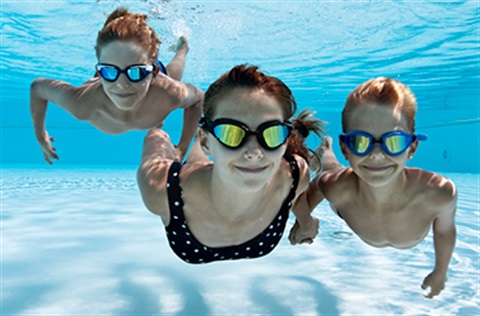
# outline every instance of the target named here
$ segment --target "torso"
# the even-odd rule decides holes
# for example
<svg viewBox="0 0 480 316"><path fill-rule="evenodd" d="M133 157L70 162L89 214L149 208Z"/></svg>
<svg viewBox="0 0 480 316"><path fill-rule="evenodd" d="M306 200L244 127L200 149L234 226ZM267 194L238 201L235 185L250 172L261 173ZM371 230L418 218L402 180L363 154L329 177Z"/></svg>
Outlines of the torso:
<svg viewBox="0 0 480 316"><path fill-rule="evenodd" d="M354 173L346 169L342 171L343 175L336 182L329 185L324 183L322 185L325 196L335 210L361 239L372 246L379 247L411 248L423 240L428 233L433 221L438 214L438 208L434 201L438 191L431 178L440 176L418 169L406 168L406 182L403 187L388 195L388 201L381 205L377 205L361 196L358 185L361 183Z"/></svg>
<svg viewBox="0 0 480 316"><path fill-rule="evenodd" d="M169 188L170 213L166 228L170 246L181 259L191 263L203 263L212 261L259 257L265 255L274 249L280 240L287 220L292 201L295 196L298 178L293 180L291 176L299 173L295 160L291 161L291 170L288 162L284 161L287 172L282 172L266 193L266 197L249 212L233 220L229 220L221 217L212 210L218 207L213 199L209 198L207 190L200 192L195 187L201 183L196 183L195 174L179 179L182 191L181 195L176 189L177 185ZM176 171L170 170L169 183L174 180ZM180 178L184 172L180 171ZM174 169L180 167L174 165Z"/></svg>

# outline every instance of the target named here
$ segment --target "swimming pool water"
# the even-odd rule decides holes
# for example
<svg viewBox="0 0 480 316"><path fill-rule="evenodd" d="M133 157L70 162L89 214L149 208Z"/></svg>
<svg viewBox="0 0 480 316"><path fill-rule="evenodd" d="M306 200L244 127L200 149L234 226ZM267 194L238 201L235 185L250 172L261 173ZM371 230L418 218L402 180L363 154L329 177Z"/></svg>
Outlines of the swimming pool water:
<svg viewBox="0 0 480 316"><path fill-rule="evenodd" d="M1 33L0 66L1 250L0 315L241 315L261 314L266 315L476 315L480 313L479 277L480 67L480 5L478 0L439 1L152 1L92 1L2 1L0 5ZM291 87L300 109L312 108L320 118L328 122L328 131L335 141L340 129L340 112L347 94L361 82L376 76L388 76L399 79L411 87L418 99L417 131L429 135L429 140L421 144L410 165L444 173L456 183L459 193L457 217L457 243L449 270L446 288L439 297L429 300L423 298L420 284L433 266L434 255L431 232L418 247L409 250L377 249L362 243L323 201L313 213L321 220L320 234L313 245L290 246L286 236L272 253L264 258L195 266L182 262L169 249L161 222L143 206L135 181L135 167L138 163L144 132L132 132L122 135L106 135L71 117L54 105L49 105L46 128L56 139L60 161L48 168L35 140L29 110L29 85L37 77L61 79L78 86L93 75L95 37L109 12L122 4L133 11L148 13L150 23L161 36L160 58L167 63L173 55L166 50L182 34L189 36L191 45L183 80L205 90L212 81L236 64L250 63L283 80ZM178 110L166 120L164 128L174 140L179 138L182 112ZM308 144L313 148L318 145L318 138ZM291 216L285 233L294 224Z"/></svg>
<svg viewBox="0 0 480 316"><path fill-rule="evenodd" d="M210 263L203 265L189 265L177 258L169 248L161 221L144 208L136 185L134 169L70 168L55 169L14 167L2 170L2 315L146 315L399 315L477 315L480 311L479 282L479 176L472 174L446 174L458 185L459 199L457 214L457 242L449 270L446 289L434 300L424 299L419 285L432 268L434 256L431 232L418 247L409 250L379 249L368 246L351 233L345 223L330 211L327 203L323 202L313 212L321 221L320 233L312 245L290 246L285 235L272 254L259 259ZM287 233L295 220L291 215L287 227Z"/></svg>

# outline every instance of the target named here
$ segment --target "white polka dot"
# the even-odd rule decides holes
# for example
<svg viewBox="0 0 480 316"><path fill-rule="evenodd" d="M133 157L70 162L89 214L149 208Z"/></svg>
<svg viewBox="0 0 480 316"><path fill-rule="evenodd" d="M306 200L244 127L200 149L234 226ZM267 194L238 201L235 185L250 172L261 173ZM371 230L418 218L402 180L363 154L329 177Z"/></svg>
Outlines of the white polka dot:
<svg viewBox="0 0 480 316"><path fill-rule="evenodd" d="M170 183L167 183L167 188L171 187L170 186Z"/></svg>
<svg viewBox="0 0 480 316"><path fill-rule="evenodd" d="M172 243L170 244L175 245L175 242L173 241L170 242Z"/></svg>
<svg viewBox="0 0 480 316"><path fill-rule="evenodd" d="M237 256L240 254L237 252L235 252L234 255Z"/></svg>
<svg viewBox="0 0 480 316"><path fill-rule="evenodd" d="M178 216L173 216L174 219L178 219Z"/></svg>
<svg viewBox="0 0 480 316"><path fill-rule="evenodd" d="M186 232L184 233L188 236L190 236L190 233Z"/></svg>
<svg viewBox="0 0 480 316"><path fill-rule="evenodd" d="M214 257L216 257L220 254L216 253L215 252Z"/></svg>
<svg viewBox="0 0 480 316"><path fill-rule="evenodd" d="M282 224L280 223L278 223L277 226L278 227Z"/></svg>
<svg viewBox="0 0 480 316"><path fill-rule="evenodd" d="M186 256L186 253L184 252L181 253L182 256Z"/></svg>
<svg viewBox="0 0 480 316"><path fill-rule="evenodd" d="M185 226L187 225L183 224L180 226L185 229L187 227Z"/></svg>
<svg viewBox="0 0 480 316"><path fill-rule="evenodd" d="M179 206L180 203L177 201L175 201L174 204L175 206Z"/></svg>
<svg viewBox="0 0 480 316"><path fill-rule="evenodd" d="M171 232L174 234L172 235L176 235L176 232L175 231Z"/></svg>
<svg viewBox="0 0 480 316"><path fill-rule="evenodd" d="M281 220L282 218L281 214L278 218L278 220Z"/></svg>
<svg viewBox="0 0 480 316"><path fill-rule="evenodd" d="M203 262L203 259L199 259L199 262Z"/></svg>
<svg viewBox="0 0 480 316"><path fill-rule="evenodd" d="M246 247L246 251L249 251L250 249L250 247Z"/></svg>
<svg viewBox="0 0 480 316"><path fill-rule="evenodd" d="M259 255L262 255L263 253L263 251L261 251L260 250Z"/></svg>
<svg viewBox="0 0 480 316"><path fill-rule="evenodd" d="M267 232L266 237L269 237L270 235L270 233L268 233Z"/></svg>
<svg viewBox="0 0 480 316"><path fill-rule="evenodd" d="M279 236L282 236L283 233L279 233Z"/></svg>
<svg viewBox="0 0 480 316"><path fill-rule="evenodd" d="M292 206L292 202L289 202L288 205L289 207Z"/></svg>
<svg viewBox="0 0 480 316"><path fill-rule="evenodd" d="M275 232L274 234L273 232L273 236L276 236L277 233Z"/></svg>
<svg viewBox="0 0 480 316"><path fill-rule="evenodd" d="M205 245L203 248L206 252L207 248Z"/></svg>
<svg viewBox="0 0 480 316"><path fill-rule="evenodd" d="M263 242L261 242L260 241L259 246L263 246Z"/></svg>
<svg viewBox="0 0 480 316"><path fill-rule="evenodd" d="M225 257L223 256L219 258L223 260Z"/></svg>
<svg viewBox="0 0 480 316"><path fill-rule="evenodd" d="M178 172L176 172L172 174L174 175L172 176L177 177L178 176Z"/></svg>
<svg viewBox="0 0 480 316"><path fill-rule="evenodd" d="M270 224L269 229L273 229L274 227L275 226L271 225Z"/></svg>
<svg viewBox="0 0 480 316"><path fill-rule="evenodd" d="M185 262L189 263L190 262L187 258L185 261Z"/></svg>
<svg viewBox="0 0 480 316"><path fill-rule="evenodd" d="M192 243L188 240L187 239L186 244L190 244Z"/></svg>
<svg viewBox="0 0 480 316"><path fill-rule="evenodd" d="M275 244L273 244L269 247L274 248L275 246Z"/></svg>
<svg viewBox="0 0 480 316"><path fill-rule="evenodd" d="M198 249L194 249L194 252L197 253L200 251Z"/></svg>

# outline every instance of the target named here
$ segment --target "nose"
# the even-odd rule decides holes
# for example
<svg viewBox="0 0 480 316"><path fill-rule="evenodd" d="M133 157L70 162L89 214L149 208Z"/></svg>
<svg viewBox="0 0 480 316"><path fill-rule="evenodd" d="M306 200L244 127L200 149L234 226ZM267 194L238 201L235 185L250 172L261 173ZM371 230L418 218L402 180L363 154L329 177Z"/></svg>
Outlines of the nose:
<svg viewBox="0 0 480 316"><path fill-rule="evenodd" d="M260 146L255 136L254 135L250 135L245 145L244 146L244 157L248 160L258 160L262 159L264 155L263 150Z"/></svg>
<svg viewBox="0 0 480 316"><path fill-rule="evenodd" d="M379 159L383 159L385 158L385 154L379 143L375 143L372 150L369 154L369 158L373 160Z"/></svg>
<svg viewBox="0 0 480 316"><path fill-rule="evenodd" d="M130 82L126 76L126 75L122 73L116 81L115 84L119 87L123 89L128 88L130 86Z"/></svg>

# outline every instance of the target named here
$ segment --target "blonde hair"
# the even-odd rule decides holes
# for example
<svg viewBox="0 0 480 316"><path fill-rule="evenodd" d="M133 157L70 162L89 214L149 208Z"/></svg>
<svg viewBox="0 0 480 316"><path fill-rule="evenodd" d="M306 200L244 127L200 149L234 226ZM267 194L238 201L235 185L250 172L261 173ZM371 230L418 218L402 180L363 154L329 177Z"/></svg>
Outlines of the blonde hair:
<svg viewBox="0 0 480 316"><path fill-rule="evenodd" d="M342 127L344 134L348 129L348 116L352 110L361 106L369 104L374 104L380 106L388 106L398 108L405 117L411 133L415 132L415 117L417 110L417 102L414 94L406 85L394 79L383 77L378 77L364 82L352 91L347 98L342 114Z"/></svg>

